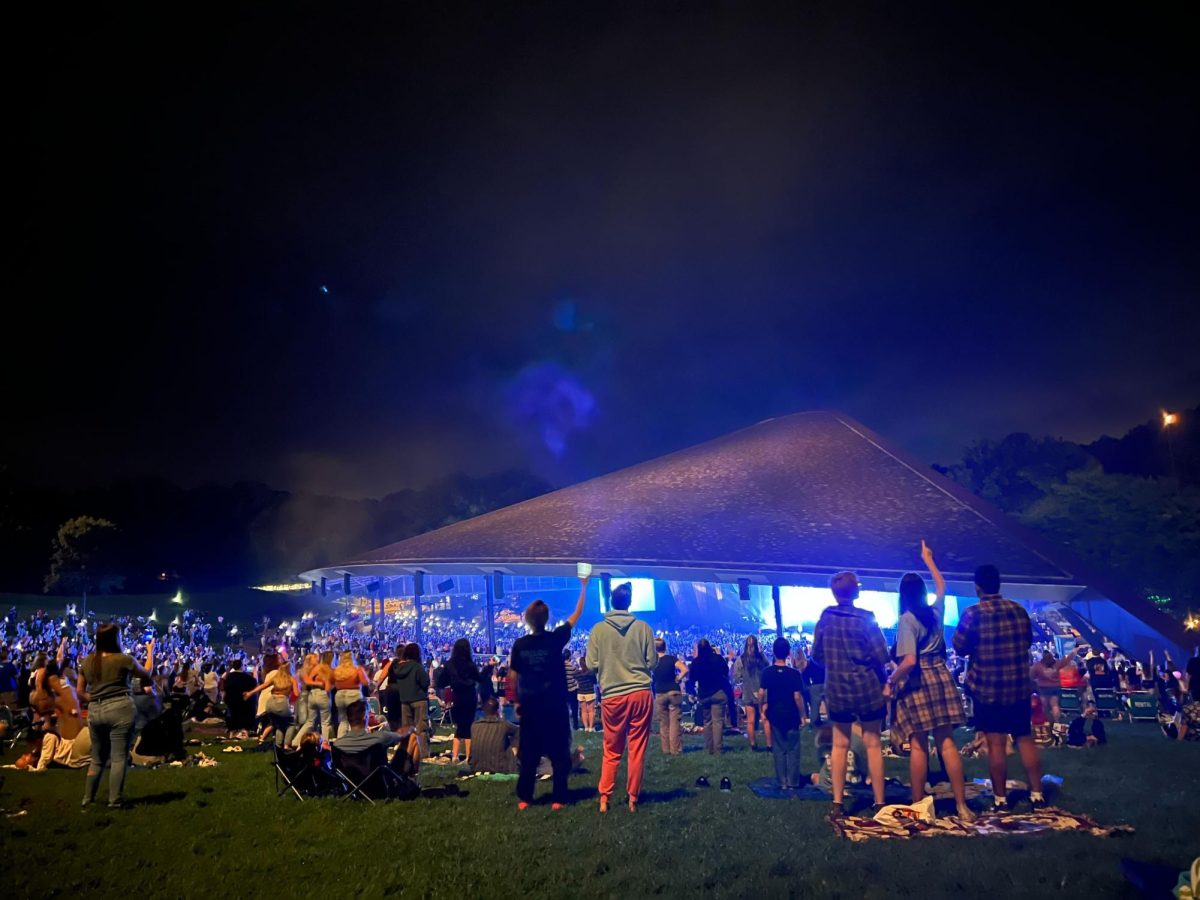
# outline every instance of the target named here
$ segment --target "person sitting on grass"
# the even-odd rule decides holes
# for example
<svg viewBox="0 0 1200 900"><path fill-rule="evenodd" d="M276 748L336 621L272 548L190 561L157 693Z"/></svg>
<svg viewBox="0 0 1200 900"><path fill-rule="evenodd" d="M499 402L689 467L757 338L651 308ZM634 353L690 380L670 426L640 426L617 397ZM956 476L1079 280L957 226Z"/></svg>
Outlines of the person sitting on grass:
<svg viewBox="0 0 1200 900"><path fill-rule="evenodd" d="M810 776L810 782L828 792L832 792L832 775L833 727L827 724L818 728L814 741L819 765L819 769ZM854 785L871 782L866 768L867 752L862 736L862 726L858 723L853 723L851 728L850 747L847 753L847 768L846 783Z"/></svg>
<svg viewBox="0 0 1200 900"><path fill-rule="evenodd" d="M471 728L471 753L469 761L473 772L513 774L517 772L518 728L500 717L498 699L489 696L482 704L483 717L474 722Z"/></svg>
<svg viewBox="0 0 1200 900"><path fill-rule="evenodd" d="M366 731L366 702L358 699L346 707L347 730L332 740L332 746L346 753L357 753L376 746L397 747L389 765L398 773L405 776L415 776L420 769L421 747L419 738L413 726L406 726L397 731L382 728L375 731Z"/></svg>
<svg viewBox="0 0 1200 900"><path fill-rule="evenodd" d="M837 818L844 814L843 795L852 722L857 719L861 722L876 812L884 806L884 769L880 729L886 714L886 703L883 692L889 650L873 613L853 606L860 593L856 573L845 571L831 578L831 590L837 603L823 611L815 629L811 658L825 668L825 699L834 730L832 765L833 800L830 815Z"/></svg>
<svg viewBox="0 0 1200 900"><path fill-rule="evenodd" d="M1069 725L1067 744L1070 748L1079 749L1106 744L1106 734L1104 724L1098 717L1097 708L1093 702L1085 705L1081 715L1077 716Z"/></svg>

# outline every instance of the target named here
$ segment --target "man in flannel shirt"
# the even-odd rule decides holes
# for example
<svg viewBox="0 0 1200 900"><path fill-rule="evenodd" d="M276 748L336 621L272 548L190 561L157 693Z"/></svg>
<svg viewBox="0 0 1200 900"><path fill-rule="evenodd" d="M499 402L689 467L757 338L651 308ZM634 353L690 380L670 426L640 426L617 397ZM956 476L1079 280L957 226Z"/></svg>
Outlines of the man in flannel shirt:
<svg viewBox="0 0 1200 900"><path fill-rule="evenodd" d="M953 639L955 653L971 658L964 685L974 702L975 727L986 738L995 809L1007 809L1006 787L1007 769L1006 747L1007 736L1011 735L1026 770L1031 788L1030 801L1035 809L1046 806L1042 793L1039 750L1032 736L1031 711L1030 653L1032 634L1030 618L1022 606L1000 596L1000 574L994 565L983 565L975 571L975 588L981 602L963 612Z"/></svg>
<svg viewBox="0 0 1200 900"><path fill-rule="evenodd" d="M876 809L882 808L884 801L884 769L880 733L881 723L886 715L886 702L883 695L888 651L884 637L872 613L853 605L859 594L858 579L854 572L840 572L831 579L831 591L838 603L824 610L815 628L811 659L825 668L825 699L833 730L831 765L833 800L831 816L843 816L843 795L852 725L856 718L860 721Z"/></svg>

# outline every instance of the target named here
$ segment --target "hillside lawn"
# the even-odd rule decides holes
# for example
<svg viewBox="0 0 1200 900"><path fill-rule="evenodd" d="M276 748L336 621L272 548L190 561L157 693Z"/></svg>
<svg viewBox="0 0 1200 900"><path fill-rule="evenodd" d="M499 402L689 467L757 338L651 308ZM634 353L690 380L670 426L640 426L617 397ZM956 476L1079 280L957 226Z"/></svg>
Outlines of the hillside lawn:
<svg viewBox="0 0 1200 900"><path fill-rule="evenodd" d="M632 816L620 805L601 818L596 805L600 736L575 736L587 748L586 772L571 777L574 806L553 813L546 802L518 814L511 782L464 781L462 797L385 803L276 798L267 753L225 754L221 743L202 747L220 766L131 770L126 792L132 808L111 813L102 805L80 812L84 772L59 770L36 775L5 769L0 808L27 814L0 821L4 897L150 897L297 896L318 892L327 897L697 897L1137 897L1121 876L1121 857L1184 869L1200 851L1200 745L1168 742L1154 724L1115 724L1107 747L1089 751L1047 750L1044 769L1066 779L1056 805L1092 816L1102 824L1131 823L1137 834L1106 839L1070 834L965 839L945 837L857 844L834 837L822 802L759 800L746 785L772 771L770 754L749 752L744 738L728 738L726 755L717 761L704 753L699 736L687 736L684 757L666 759L652 736L641 808ZM428 787L456 774L449 767L425 766L421 780ZM907 780L907 760L888 759L888 774ZM805 771L815 763L810 730L803 737ZM968 777L985 776L983 760L967 761ZM722 774L735 783L731 794L716 788ZM714 787L695 788L698 775L708 775ZM1025 778L1013 757L1010 777Z"/></svg>

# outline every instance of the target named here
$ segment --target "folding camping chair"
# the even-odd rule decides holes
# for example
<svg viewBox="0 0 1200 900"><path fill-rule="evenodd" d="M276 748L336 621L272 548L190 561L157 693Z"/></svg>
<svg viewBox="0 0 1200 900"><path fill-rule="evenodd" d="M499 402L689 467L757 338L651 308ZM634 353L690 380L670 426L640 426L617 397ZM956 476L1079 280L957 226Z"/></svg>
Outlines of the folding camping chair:
<svg viewBox="0 0 1200 900"><path fill-rule="evenodd" d="M389 765L384 744L377 744L361 751L349 752L333 747L333 770L348 790L345 799L360 797L373 804L376 800L399 799L408 799L420 793L420 788L414 781L406 778Z"/></svg>
<svg viewBox="0 0 1200 900"><path fill-rule="evenodd" d="M442 691L442 695L438 699L440 711L437 727L441 727L453 723L451 712L453 706L454 698L453 688L448 686ZM429 720L432 722L432 713Z"/></svg>
<svg viewBox="0 0 1200 900"><path fill-rule="evenodd" d="M6 752L25 740L28 734L28 721L26 717L17 715L8 707L0 706L0 721L7 724L5 735L0 741L0 752Z"/></svg>
<svg viewBox="0 0 1200 900"><path fill-rule="evenodd" d="M366 699L368 717L367 718L366 730L369 732L377 731L383 728L387 723L381 707L380 700L376 697L370 697Z"/></svg>
<svg viewBox="0 0 1200 900"><path fill-rule="evenodd" d="M1080 691L1076 689L1063 688L1060 693L1060 708L1063 713L1077 713L1081 711L1082 707L1082 703Z"/></svg>
<svg viewBox="0 0 1200 900"><path fill-rule="evenodd" d="M1137 691L1128 693L1127 701L1128 713L1131 721L1157 721L1159 708L1158 697L1154 691Z"/></svg>
<svg viewBox="0 0 1200 900"><path fill-rule="evenodd" d="M1113 718L1119 720L1123 717L1124 711L1119 698L1113 689L1095 688L1093 690L1098 715L1103 718Z"/></svg>
<svg viewBox="0 0 1200 900"><path fill-rule="evenodd" d="M281 797L290 790L302 802L308 797L336 796L347 790L342 779L330 769L323 753L305 749L292 751L282 750L272 743L272 759L277 797Z"/></svg>

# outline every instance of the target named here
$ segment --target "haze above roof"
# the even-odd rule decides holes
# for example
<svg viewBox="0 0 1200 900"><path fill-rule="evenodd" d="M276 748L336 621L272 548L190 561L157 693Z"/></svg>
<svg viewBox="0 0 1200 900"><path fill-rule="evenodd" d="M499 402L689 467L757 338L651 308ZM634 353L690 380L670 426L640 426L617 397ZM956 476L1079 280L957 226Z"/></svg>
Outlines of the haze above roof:
<svg viewBox="0 0 1200 900"><path fill-rule="evenodd" d="M930 543L947 578L969 579L977 564L996 563L1007 582L1055 585L1080 583L1033 545L1021 528L932 469L912 461L854 420L834 412L808 412L772 419L716 439L381 548L309 575L383 566L439 569L473 567L568 575L577 559L635 574L738 571L766 573L775 580L802 573L827 573L845 568L888 578L920 567L917 549L922 538Z"/></svg>

